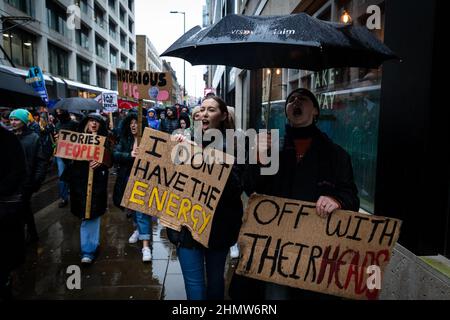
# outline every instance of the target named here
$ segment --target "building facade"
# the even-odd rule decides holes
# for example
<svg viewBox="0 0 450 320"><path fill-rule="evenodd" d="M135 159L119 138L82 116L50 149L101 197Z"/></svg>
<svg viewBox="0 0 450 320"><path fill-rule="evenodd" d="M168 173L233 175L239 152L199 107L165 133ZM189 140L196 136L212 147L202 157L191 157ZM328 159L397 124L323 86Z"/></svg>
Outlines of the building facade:
<svg viewBox="0 0 450 320"><path fill-rule="evenodd" d="M166 104L170 104L181 103L182 100L183 102L183 94L182 87L178 82L177 76L176 75L176 71L174 70L169 62L165 60L162 60L163 68L162 72L168 72L171 74L173 87L172 88L172 95L170 100L165 102Z"/></svg>
<svg viewBox="0 0 450 320"><path fill-rule="evenodd" d="M137 70L148 71L161 72L163 68L162 61L156 49L150 40L144 35L136 35L137 59Z"/></svg>
<svg viewBox="0 0 450 320"><path fill-rule="evenodd" d="M45 73L50 75L66 84L68 91L67 96L76 96L91 97L105 89L116 90L117 86L116 68L135 69L136 65L136 47L134 7L134 0L0 0L0 7L3 17L20 17L29 16L35 20L24 22L6 19L2 20L3 35L0 43L6 52L12 59L17 68L27 69L31 66L40 66ZM63 92L57 92L57 97L64 97Z"/></svg>

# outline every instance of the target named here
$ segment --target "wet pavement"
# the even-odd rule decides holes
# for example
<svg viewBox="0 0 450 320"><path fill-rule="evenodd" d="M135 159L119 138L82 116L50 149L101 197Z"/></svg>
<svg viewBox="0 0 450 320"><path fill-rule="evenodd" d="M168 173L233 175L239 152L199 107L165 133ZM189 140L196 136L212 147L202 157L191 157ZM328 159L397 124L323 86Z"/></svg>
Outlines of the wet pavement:
<svg viewBox="0 0 450 320"><path fill-rule="evenodd" d="M115 176L111 175L109 183L109 207L101 222L101 237L99 254L93 265L85 267L80 265L79 234L80 220L70 213L70 205L63 208L58 208L57 181L53 175L49 178L38 194L33 197L33 208L36 209L35 217L40 239L38 243L27 247L26 263L14 273L14 294L16 299L69 299L92 300L102 299L125 300L131 299L146 300L186 300L184 282L175 248L167 239L165 229L155 220L153 224L152 259L150 263L142 263L141 243L129 244L128 239L133 231L133 224L126 214L114 206L111 199ZM66 283L71 274L67 272L68 267L73 265L81 267L81 290L69 290ZM234 266L227 260L227 287Z"/></svg>

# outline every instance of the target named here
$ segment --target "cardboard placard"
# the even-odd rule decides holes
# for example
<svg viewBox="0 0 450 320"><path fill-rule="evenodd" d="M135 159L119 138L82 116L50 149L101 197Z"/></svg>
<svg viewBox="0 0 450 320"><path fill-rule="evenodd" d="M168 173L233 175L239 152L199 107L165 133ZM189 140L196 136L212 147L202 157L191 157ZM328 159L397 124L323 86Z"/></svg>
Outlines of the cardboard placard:
<svg viewBox="0 0 450 320"><path fill-rule="evenodd" d="M68 131L69 130L60 130L58 137L57 150L55 156L60 158L83 161L89 161L93 160L101 163L108 164L111 159L110 153L105 149L106 137L98 135Z"/></svg>
<svg viewBox="0 0 450 320"><path fill-rule="evenodd" d="M234 162L234 158L222 152L209 148L202 149L187 142L179 143L171 140L171 135L149 128L145 128L139 148L139 153L134 162L121 205L130 209L158 217L163 225L179 231L183 225L187 227L196 241L207 247L214 214ZM219 163L213 159L223 159L225 163Z"/></svg>
<svg viewBox="0 0 450 320"><path fill-rule="evenodd" d="M349 211L337 210L326 219L320 218L316 213L316 207L314 203L254 194L249 199L238 241L241 249L241 258L236 272L244 276L293 287L354 299L377 299L382 281L382 274L390 259L392 250L399 236L401 221L396 219L358 213Z"/></svg>
<svg viewBox="0 0 450 320"><path fill-rule="evenodd" d="M172 77L170 72L135 71L129 70L117 69L118 87L119 96L125 98L130 98L138 100L145 99L159 101L171 100L172 82Z"/></svg>

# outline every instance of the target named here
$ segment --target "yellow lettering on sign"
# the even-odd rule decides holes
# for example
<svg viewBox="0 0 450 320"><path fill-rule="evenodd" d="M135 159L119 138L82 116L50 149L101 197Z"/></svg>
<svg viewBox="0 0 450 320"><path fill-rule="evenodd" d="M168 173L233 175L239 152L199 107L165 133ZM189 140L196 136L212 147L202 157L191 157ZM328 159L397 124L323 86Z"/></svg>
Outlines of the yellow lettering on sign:
<svg viewBox="0 0 450 320"><path fill-rule="evenodd" d="M188 222L188 217L187 219L186 213L191 209L191 205L192 205L190 200L185 198L181 202L178 214L178 219L179 221L182 214L185 222ZM194 228L195 230L195 225Z"/></svg>
<svg viewBox="0 0 450 320"><path fill-rule="evenodd" d="M201 235L204 230L212 217L212 215L211 214L207 215L205 211L206 210L202 210L203 221L203 225L201 227L198 231L198 234Z"/></svg>
<svg viewBox="0 0 450 320"><path fill-rule="evenodd" d="M138 188L142 187L147 189L149 185L145 183L139 181L135 181L131 195L129 201L133 203L135 203L139 205L144 205L144 201L140 199L136 199L136 196L142 197L145 196L145 192L144 192Z"/></svg>
<svg viewBox="0 0 450 320"><path fill-rule="evenodd" d="M149 207L153 207L152 206L154 199L156 203L156 207L158 211L163 211L164 205L168 191L167 190L165 191L164 192L161 198L159 198L159 191L157 187L154 187L151 193L149 201Z"/></svg>
<svg viewBox="0 0 450 320"><path fill-rule="evenodd" d="M191 212L191 218L193 222L193 229L195 230L199 219L193 214L196 212L197 212L201 213L203 209L200 205L197 204L193 206Z"/></svg>
<svg viewBox="0 0 450 320"><path fill-rule="evenodd" d="M166 214L167 214L174 217L177 215L173 212L171 210L172 207L177 207L177 204L173 202L173 198L174 198L179 201L180 197L173 193L171 193L169 197L169 198L166 209Z"/></svg>

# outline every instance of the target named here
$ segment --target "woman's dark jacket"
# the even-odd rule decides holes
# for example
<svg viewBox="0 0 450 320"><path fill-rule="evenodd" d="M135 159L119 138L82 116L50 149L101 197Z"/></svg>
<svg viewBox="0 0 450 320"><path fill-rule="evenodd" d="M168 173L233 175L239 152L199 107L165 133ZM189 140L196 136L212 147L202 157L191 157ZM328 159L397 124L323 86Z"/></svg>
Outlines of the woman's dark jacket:
<svg viewBox="0 0 450 320"><path fill-rule="evenodd" d="M122 132L119 142L116 146L114 150L113 155L114 163L119 165L117 177L114 187L113 197L113 201L114 205L122 209L120 205L126 186L135 158L131 157L131 153L133 149L134 141L134 137L131 132L130 128L130 124L133 119L137 120L138 118L136 113L129 113L123 121ZM147 126L145 121L142 122L143 130Z"/></svg>
<svg viewBox="0 0 450 320"><path fill-rule="evenodd" d="M64 172L63 179L69 182L70 190L70 201L72 214L82 219L86 219L86 200L89 169L89 161L71 161L67 166ZM108 186L108 177L109 173L107 165L102 165L95 169L93 181L90 219L95 219L105 214L107 208ZM79 132L84 132L86 126L89 119L94 118L101 124L97 135L108 137L108 132L106 123L100 115L91 115L82 120L78 129Z"/></svg>
<svg viewBox="0 0 450 320"><path fill-rule="evenodd" d="M26 167L26 177L23 185L22 194L24 198L30 200L32 193L38 191L46 176L48 165L48 159L43 149L40 136L34 132L29 127L24 126L22 134L17 136L24 152Z"/></svg>
<svg viewBox="0 0 450 320"><path fill-rule="evenodd" d="M208 248L222 250L227 249L236 243L238 238L240 229L242 224L243 208L241 197L243 190L243 181L242 183L243 167L240 165L234 164L231 171L215 211L208 244ZM177 246L188 248L203 248L203 246L192 238L191 234L187 228L183 227L180 232L167 228L168 239Z"/></svg>
<svg viewBox="0 0 450 320"><path fill-rule="evenodd" d="M0 157L0 253L5 257L0 264L0 274L8 273L19 265L24 262L25 255L24 226L25 212L21 195L23 184L26 178L27 172L24 152L18 138L11 132L4 128L0 124L0 144L7 152Z"/></svg>

